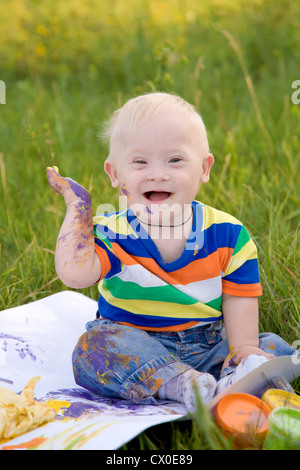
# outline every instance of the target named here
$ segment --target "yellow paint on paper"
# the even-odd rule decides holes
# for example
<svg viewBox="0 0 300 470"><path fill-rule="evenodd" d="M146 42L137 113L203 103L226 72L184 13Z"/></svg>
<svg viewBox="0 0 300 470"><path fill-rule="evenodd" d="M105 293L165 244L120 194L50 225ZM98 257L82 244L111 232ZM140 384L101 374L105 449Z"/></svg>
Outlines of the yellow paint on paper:
<svg viewBox="0 0 300 470"><path fill-rule="evenodd" d="M94 422L82 428L82 423L62 431L53 436L48 439L38 447L38 450L50 450L54 449L73 450L77 450L89 441L101 433L106 429L113 425L119 424L117 422L105 424L102 424L98 422ZM96 427L96 429L94 430L91 429Z"/></svg>
<svg viewBox="0 0 300 470"><path fill-rule="evenodd" d="M62 401L50 399L49 401L45 402L48 407L55 410L57 413L63 408L69 408L71 405L71 403L67 401Z"/></svg>

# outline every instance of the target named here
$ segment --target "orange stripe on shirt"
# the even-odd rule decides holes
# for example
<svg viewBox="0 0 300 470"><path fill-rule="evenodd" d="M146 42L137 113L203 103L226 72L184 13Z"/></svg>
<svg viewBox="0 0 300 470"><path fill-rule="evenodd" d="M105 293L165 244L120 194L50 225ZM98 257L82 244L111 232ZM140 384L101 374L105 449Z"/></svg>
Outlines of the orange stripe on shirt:
<svg viewBox="0 0 300 470"><path fill-rule="evenodd" d="M220 248L216 251L204 258L194 260L188 265L172 273L172 277L179 283L185 285L194 282L210 279L215 277L220 276L221 271L224 271L224 266L227 266L231 256L233 249L225 247L227 248Z"/></svg>
<svg viewBox="0 0 300 470"><path fill-rule="evenodd" d="M199 320L197 321L192 321L178 325L176 325L165 327L149 327L141 326L133 324L126 322L119 322L121 321L115 322L122 325L123 325L132 327L146 331L158 331L156 332L163 331L176 332L188 329L199 324Z"/></svg>
<svg viewBox="0 0 300 470"><path fill-rule="evenodd" d="M262 290L261 285L260 283L248 284L237 284L223 279L222 282L222 291L225 293L236 296L245 297L254 297L261 296L262 294Z"/></svg>
<svg viewBox="0 0 300 470"><path fill-rule="evenodd" d="M100 278L98 282L100 282L107 274L110 270L111 268L111 264L108 256L105 250L100 247L96 244L95 245L95 250L100 260L101 266L101 274Z"/></svg>
<svg viewBox="0 0 300 470"><path fill-rule="evenodd" d="M180 284L186 285L190 283L208 279L219 276L221 271L225 271L230 260L233 249L231 248L220 248L206 257L194 260L190 264L170 273L170 274L160 267L153 258L141 257L130 255L125 251L116 243L112 242L113 253L119 258L121 262L128 266L137 264L141 265L166 282L173 285Z"/></svg>

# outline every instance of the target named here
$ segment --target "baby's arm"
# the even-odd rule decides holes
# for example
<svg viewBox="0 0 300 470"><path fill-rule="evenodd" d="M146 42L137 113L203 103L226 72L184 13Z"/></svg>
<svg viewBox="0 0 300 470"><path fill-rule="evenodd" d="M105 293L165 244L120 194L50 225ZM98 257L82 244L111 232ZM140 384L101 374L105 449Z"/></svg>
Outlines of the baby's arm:
<svg viewBox="0 0 300 470"><path fill-rule="evenodd" d="M252 354L261 354L269 359L275 356L265 352L259 348L258 317L258 301L256 297L239 297L223 293L222 307L226 334L230 351L229 355L224 362L223 369L232 364L238 364L242 358Z"/></svg>
<svg viewBox="0 0 300 470"><path fill-rule="evenodd" d="M59 277L63 283L72 288L82 288L90 286L97 282L101 275L101 266L99 258L95 251L93 228L93 219L90 194L82 187L77 183L69 178L65 178L59 175L56 167L47 168L47 173L49 184L56 192L64 197L67 208L67 212L58 236L55 254L55 266Z"/></svg>

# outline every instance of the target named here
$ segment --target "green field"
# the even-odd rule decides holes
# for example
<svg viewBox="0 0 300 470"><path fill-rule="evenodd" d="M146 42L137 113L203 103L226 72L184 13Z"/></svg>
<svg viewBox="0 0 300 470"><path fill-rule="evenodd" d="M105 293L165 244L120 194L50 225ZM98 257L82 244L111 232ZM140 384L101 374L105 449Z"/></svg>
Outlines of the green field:
<svg viewBox="0 0 300 470"><path fill-rule="evenodd" d="M62 175L71 177L91 191L94 208L105 202L118 206L117 196L102 168L108 149L97 139L101 126L115 108L137 94L157 90L180 94L198 108L207 127L210 145L215 161L210 182L201 188L197 199L233 215L243 221L257 244L264 295L260 299L260 331L274 331L290 342L300 339L300 307L299 303L300 251L300 102L300 96L292 87L293 82L300 79L300 5L291 0L234 0L167 0L73 0L69 2L30 0L0 0L0 85L0 102L5 104L0 104L0 310L34 301L66 288L57 277L54 266L54 253L57 235L65 213L64 201L49 188L46 177L46 166L56 164ZM168 432L145 433L131 445L140 448L171 448L175 449L220 448L224 445L204 412L199 409L199 416L188 425L168 425ZM97 300L97 287L81 291Z"/></svg>

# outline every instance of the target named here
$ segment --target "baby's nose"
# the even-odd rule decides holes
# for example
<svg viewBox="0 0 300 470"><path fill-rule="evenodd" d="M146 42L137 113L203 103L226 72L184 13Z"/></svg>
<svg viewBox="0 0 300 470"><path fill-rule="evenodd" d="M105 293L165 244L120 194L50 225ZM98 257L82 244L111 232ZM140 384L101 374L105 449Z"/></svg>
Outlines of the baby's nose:
<svg viewBox="0 0 300 470"><path fill-rule="evenodd" d="M146 178L147 181L168 181L170 178L169 174L162 168L153 168L149 173Z"/></svg>

